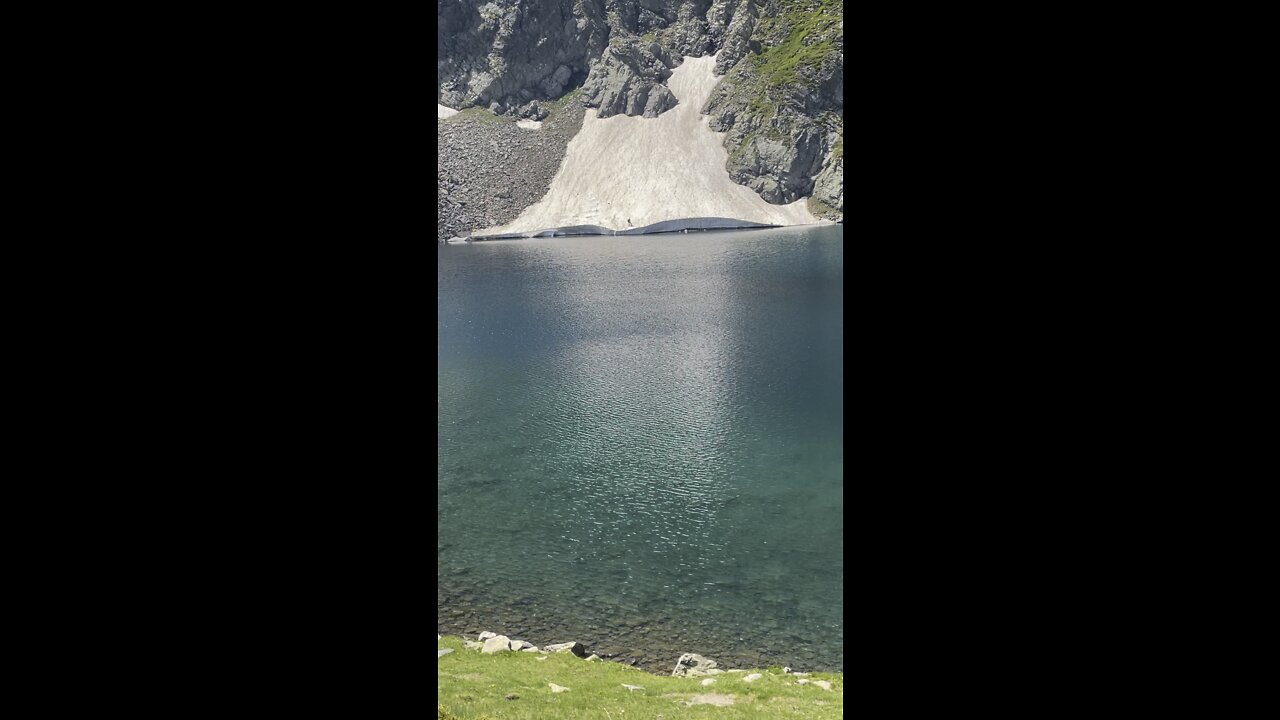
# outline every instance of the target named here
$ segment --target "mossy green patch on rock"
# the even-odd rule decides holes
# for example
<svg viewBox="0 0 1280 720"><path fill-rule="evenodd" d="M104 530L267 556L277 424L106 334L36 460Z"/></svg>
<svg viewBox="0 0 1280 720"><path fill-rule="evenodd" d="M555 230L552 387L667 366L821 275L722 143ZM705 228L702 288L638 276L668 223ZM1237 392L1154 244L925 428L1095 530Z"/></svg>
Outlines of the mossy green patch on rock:
<svg viewBox="0 0 1280 720"><path fill-rule="evenodd" d="M769 33L779 29L786 32L785 40L774 46L765 48L760 54L750 57L762 77L771 86L779 86L799 80L798 74L801 69L818 67L835 49L832 32L842 20L840 6L820 2L816 3L801 2L782 3L782 13L774 18L767 18L761 21L763 32Z"/></svg>
<svg viewBox="0 0 1280 720"><path fill-rule="evenodd" d="M843 212L828 205L816 197L812 196L806 200L807 207L812 214L818 217L834 220L843 219Z"/></svg>
<svg viewBox="0 0 1280 720"><path fill-rule="evenodd" d="M838 152L832 152L843 134L843 7L832 0L777 0L764 6L751 35L751 52L729 70L706 104L711 129L726 133L725 144L729 157L726 167L734 181L752 188L771 203L787 203L812 194L817 176L827 170L827 183L842 183L842 172L829 172L842 155L842 143ZM828 192L827 204L836 198Z"/></svg>

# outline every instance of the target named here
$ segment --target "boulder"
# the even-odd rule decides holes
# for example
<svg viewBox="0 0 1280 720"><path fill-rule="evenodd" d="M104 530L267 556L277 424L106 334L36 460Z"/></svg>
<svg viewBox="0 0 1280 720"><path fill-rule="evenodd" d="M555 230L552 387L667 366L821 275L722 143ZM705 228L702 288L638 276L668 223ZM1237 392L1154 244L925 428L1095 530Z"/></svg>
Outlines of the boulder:
<svg viewBox="0 0 1280 720"><path fill-rule="evenodd" d="M570 642L547 645L543 647L543 651L549 653L569 652L579 657L586 657L586 652L585 648L582 644L575 641Z"/></svg>
<svg viewBox="0 0 1280 720"><path fill-rule="evenodd" d="M718 666L716 661L694 653L685 653L679 658L671 676L682 677L696 677L715 674L710 671Z"/></svg>
<svg viewBox="0 0 1280 720"><path fill-rule="evenodd" d="M510 640L507 636L501 635L485 639L481 652L484 654L492 654L502 652L510 651Z"/></svg>
<svg viewBox="0 0 1280 720"><path fill-rule="evenodd" d="M483 642L490 638L496 637L498 634L488 631L484 631L479 634L478 639L481 642Z"/></svg>
<svg viewBox="0 0 1280 720"><path fill-rule="evenodd" d="M565 692L570 690L570 688L560 686L554 683L549 683L549 686L553 694L554 693L560 693Z"/></svg>

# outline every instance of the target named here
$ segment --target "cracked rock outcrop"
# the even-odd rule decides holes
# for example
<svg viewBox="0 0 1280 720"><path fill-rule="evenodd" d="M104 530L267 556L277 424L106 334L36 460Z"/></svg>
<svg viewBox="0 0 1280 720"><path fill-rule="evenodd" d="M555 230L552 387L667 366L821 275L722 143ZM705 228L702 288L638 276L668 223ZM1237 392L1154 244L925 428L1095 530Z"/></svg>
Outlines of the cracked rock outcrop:
<svg viewBox="0 0 1280 720"><path fill-rule="evenodd" d="M615 115L640 115L651 118L675 106L678 102L673 93L663 84L671 74L671 69L679 64L657 42L645 42L637 38L631 38L612 45L605 50L600 60L595 62L583 88L583 96L586 106L598 108L598 117L605 118Z"/></svg>

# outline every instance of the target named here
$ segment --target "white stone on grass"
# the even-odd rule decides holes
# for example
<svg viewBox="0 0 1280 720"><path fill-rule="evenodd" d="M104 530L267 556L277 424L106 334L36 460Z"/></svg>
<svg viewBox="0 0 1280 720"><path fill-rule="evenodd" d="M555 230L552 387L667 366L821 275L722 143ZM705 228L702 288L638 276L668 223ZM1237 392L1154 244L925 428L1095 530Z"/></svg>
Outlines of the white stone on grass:
<svg viewBox="0 0 1280 720"><path fill-rule="evenodd" d="M818 680L812 682L813 684L825 690L830 691L832 687L830 681Z"/></svg>
<svg viewBox="0 0 1280 720"><path fill-rule="evenodd" d="M586 654L584 646L576 641L571 641L565 643L551 644L543 647L543 651L551 653L569 652L579 657L584 657Z"/></svg>
<svg viewBox="0 0 1280 720"><path fill-rule="evenodd" d="M701 681L701 686L708 686L713 684L717 681L712 678L706 678Z"/></svg>
<svg viewBox="0 0 1280 720"><path fill-rule="evenodd" d="M484 654L491 654L501 652L510 651L510 641L508 637L500 634L499 636L491 637L485 640L481 652Z"/></svg>
<svg viewBox="0 0 1280 720"><path fill-rule="evenodd" d="M745 682L753 682L763 677L763 675L759 673L754 673L744 677L743 680Z"/></svg>
<svg viewBox="0 0 1280 720"><path fill-rule="evenodd" d="M553 693L559 693L568 691L570 689L566 687L560 686L554 683L549 683L549 687Z"/></svg>

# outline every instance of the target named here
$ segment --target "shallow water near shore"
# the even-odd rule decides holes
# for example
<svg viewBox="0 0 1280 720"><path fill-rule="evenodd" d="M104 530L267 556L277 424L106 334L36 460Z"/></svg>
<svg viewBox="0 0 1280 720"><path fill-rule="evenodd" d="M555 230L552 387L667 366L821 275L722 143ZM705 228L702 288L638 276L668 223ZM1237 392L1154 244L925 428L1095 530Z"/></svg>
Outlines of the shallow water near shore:
<svg viewBox="0 0 1280 720"><path fill-rule="evenodd" d="M569 237L438 246L438 630L452 635L490 630L540 644L576 640L602 655L668 673L681 652L699 652L729 667L790 666L797 670L843 671L843 226L813 227L632 237Z"/></svg>

